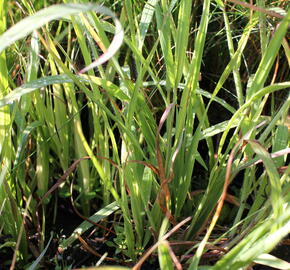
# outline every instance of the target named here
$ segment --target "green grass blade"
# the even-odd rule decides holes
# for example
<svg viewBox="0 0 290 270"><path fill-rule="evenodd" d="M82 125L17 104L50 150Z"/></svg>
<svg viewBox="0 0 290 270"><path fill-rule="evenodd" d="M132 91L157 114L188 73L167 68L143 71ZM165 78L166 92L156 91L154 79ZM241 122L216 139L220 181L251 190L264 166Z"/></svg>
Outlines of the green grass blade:
<svg viewBox="0 0 290 270"><path fill-rule="evenodd" d="M159 261L160 269L165 270L173 270L174 268L174 266L171 258L169 252L169 244L160 243L160 245L158 247L158 257Z"/></svg>
<svg viewBox="0 0 290 270"><path fill-rule="evenodd" d="M283 149L287 148L289 141L289 131L287 126L285 125L278 125L278 126L275 131L275 135L273 139L273 143L272 152L276 152ZM285 160L283 156L279 157L276 157L274 161L276 166L279 167L283 166L284 164L284 160Z"/></svg>
<svg viewBox="0 0 290 270"><path fill-rule="evenodd" d="M269 177L270 182L271 186L271 197L273 209L276 218L277 218L282 214L283 208L283 200L281 197L282 189L279 175L275 165L269 154L264 147L257 142L258 141L253 141L249 140L248 142L251 146L254 151L263 162Z"/></svg>
<svg viewBox="0 0 290 270"><path fill-rule="evenodd" d="M43 90L47 86L55 84L59 84L70 83L74 82L69 75L63 74L64 75L59 75L44 77L38 79L27 83L15 89L10 93L4 97L0 101L0 108L12 103L20 98L24 95L30 93L39 89ZM117 86L110 82L106 80L96 77L91 77L84 75L75 77L82 82L87 83L91 82L103 87L113 96L125 101L129 101L129 99Z"/></svg>
<svg viewBox="0 0 290 270"><path fill-rule="evenodd" d="M289 263L274 256L269 254L261 254L259 257L254 260L255 263L263 265L277 269L286 270L290 269L290 263Z"/></svg>
<svg viewBox="0 0 290 270"><path fill-rule="evenodd" d="M287 14L280 24L269 44L269 45L266 50L259 65L258 69L255 74L251 87L248 89L247 94L247 100L248 100L258 91L262 88L267 78L271 68L273 64L279 49L280 49L282 41L287 31L290 20L290 9Z"/></svg>
<svg viewBox="0 0 290 270"><path fill-rule="evenodd" d="M290 87L290 82L282 82L284 83L279 83L268 86L258 91L248 100L247 100L245 104L238 109L232 117L229 122L226 130L223 134L220 141L220 146L218 152L219 155L225 142L226 136L227 136L230 129L234 122L235 121L243 116L242 112L253 105L254 101L255 102L267 94L284 89ZM289 101L290 103L290 99L289 97Z"/></svg>
<svg viewBox="0 0 290 270"><path fill-rule="evenodd" d="M77 239L78 239L78 235L82 235L84 233L93 226L95 226L93 224L88 222L89 221L84 221L76 228L69 238L62 240L59 244L59 251L63 251L67 248ZM103 219L107 217L120 208L117 202L113 202L100 210L90 217L89 219L96 223L100 222Z"/></svg>
<svg viewBox="0 0 290 270"><path fill-rule="evenodd" d="M88 3L86 4L67 4L57 5L51 6L38 12L31 16L24 19L20 22L16 24L0 36L0 52L18 40L23 38L28 35L33 31L43 26L50 21L66 17L70 15L75 15L79 13L84 12L94 11L100 13L105 14L112 17L114 21L116 26L115 35L113 40L111 44L106 53L94 62L82 70L83 73L105 62L114 55L121 45L123 40L123 36L124 34L121 25L119 21L113 13L108 9L104 7L94 4Z"/></svg>
<svg viewBox="0 0 290 270"><path fill-rule="evenodd" d="M244 102L243 92L240 74L239 72L241 59L241 55L240 55L234 68L233 69L233 73L236 91L238 99L239 106L242 106ZM227 13L224 7L222 8L224 20L225 22L225 26L227 38L228 46L231 58L234 57L234 52L235 54L234 48L234 44L231 31L230 24L228 18Z"/></svg>
<svg viewBox="0 0 290 270"><path fill-rule="evenodd" d="M228 253L212 267L212 270L237 270L250 264L257 258L262 254L270 252L279 242L282 239L290 232L290 210L289 206L284 209L283 213L278 219L274 218L270 218L265 222L256 227L253 231L238 244ZM274 231L273 231L273 224L275 228L280 228Z"/></svg>
<svg viewBox="0 0 290 270"><path fill-rule="evenodd" d="M53 238L53 234L52 232L49 240L46 246L39 256L37 258L29 268L26 269L28 270L32 270L37 269L40 262L44 256L48 249L51 242Z"/></svg>
<svg viewBox="0 0 290 270"><path fill-rule="evenodd" d="M182 74L183 74L184 64L186 56L186 51L188 46L189 32L191 17L191 13L192 1L188 0L182 0L179 4L178 24L177 29L176 38L176 42L175 57L174 57L176 65L176 75L174 88L176 88L180 81Z"/></svg>
<svg viewBox="0 0 290 270"><path fill-rule="evenodd" d="M138 50L141 51L142 51L143 46L145 38L147 33L155 11L156 5L158 4L158 0L148 0L145 5L143 9L139 25L139 33L140 37L138 39Z"/></svg>

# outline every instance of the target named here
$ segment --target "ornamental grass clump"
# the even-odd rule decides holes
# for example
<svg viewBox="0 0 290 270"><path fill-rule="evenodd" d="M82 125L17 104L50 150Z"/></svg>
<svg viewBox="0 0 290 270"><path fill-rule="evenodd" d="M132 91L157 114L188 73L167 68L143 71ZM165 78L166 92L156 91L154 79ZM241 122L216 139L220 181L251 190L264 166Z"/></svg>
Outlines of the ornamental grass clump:
<svg viewBox="0 0 290 270"><path fill-rule="evenodd" d="M59 3L49 6L46 2L34 3L25 0L19 3L0 0L0 153L1 161L0 184L0 268L21 269L51 268L66 269L105 265L128 267L136 270L146 266L156 269L182 269L199 270L249 269L256 264L268 265L280 269L288 269L290 263L269 253L279 244L284 246L283 239L290 233L289 152L290 59L289 38L290 9L287 1L257 1L249 3L238 1L186 1L102 1L98 3ZM103 269L123 269L116 266Z"/></svg>

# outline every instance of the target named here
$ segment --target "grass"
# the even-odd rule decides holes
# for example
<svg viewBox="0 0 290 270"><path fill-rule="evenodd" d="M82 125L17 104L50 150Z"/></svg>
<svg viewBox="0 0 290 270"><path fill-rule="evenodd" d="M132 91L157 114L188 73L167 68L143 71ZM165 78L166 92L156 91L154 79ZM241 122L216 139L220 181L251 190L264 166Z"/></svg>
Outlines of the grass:
<svg viewBox="0 0 290 270"><path fill-rule="evenodd" d="M103 1L97 4L84 2L74 4L63 1L56 5L46 2L39 4L24 0L19 4L0 0L0 150L1 162L0 185L0 239L1 269L34 269L45 267L64 269L111 264L140 270L144 263L155 269L251 269L255 263L288 270L289 263L269 254L290 233L289 182L289 125L290 85L288 36L290 17L289 3L282 1L258 1L254 5L236 1L155 1ZM82 261L82 255L74 256L75 252L88 255L88 260ZM84 220L73 226L73 219ZM95 239L102 239L95 247ZM71 212L68 218L60 216Z"/></svg>

